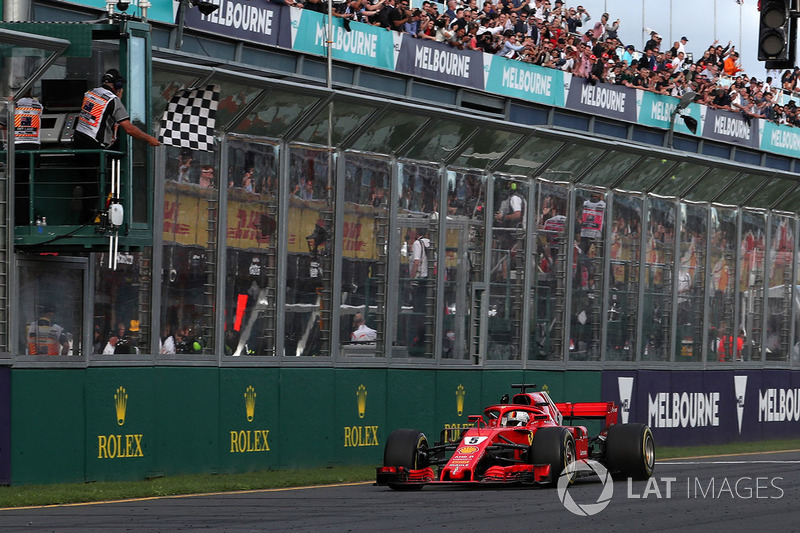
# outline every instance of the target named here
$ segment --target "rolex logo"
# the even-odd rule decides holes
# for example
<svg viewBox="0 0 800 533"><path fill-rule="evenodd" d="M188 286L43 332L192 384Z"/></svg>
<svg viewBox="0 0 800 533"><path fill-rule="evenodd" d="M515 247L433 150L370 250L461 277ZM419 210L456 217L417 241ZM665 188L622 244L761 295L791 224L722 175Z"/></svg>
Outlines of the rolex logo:
<svg viewBox="0 0 800 533"><path fill-rule="evenodd" d="M357 400L358 412L359 418L364 418L365 416L366 405L367 391L365 386L362 383L358 388L356 392Z"/></svg>
<svg viewBox="0 0 800 533"><path fill-rule="evenodd" d="M126 392L125 388L120 386L114 395L116 413L117 421L118 425L122 426L125 422L126 411L128 396Z"/></svg>
<svg viewBox="0 0 800 533"><path fill-rule="evenodd" d="M244 394L245 402L246 413L246 417L248 422L252 422L254 418L254 414L256 397L256 392L252 386L248 386Z"/></svg>
<svg viewBox="0 0 800 533"><path fill-rule="evenodd" d="M464 400L466 392L463 386L460 383L455 392L457 403L457 413L459 417L462 416L464 407Z"/></svg>

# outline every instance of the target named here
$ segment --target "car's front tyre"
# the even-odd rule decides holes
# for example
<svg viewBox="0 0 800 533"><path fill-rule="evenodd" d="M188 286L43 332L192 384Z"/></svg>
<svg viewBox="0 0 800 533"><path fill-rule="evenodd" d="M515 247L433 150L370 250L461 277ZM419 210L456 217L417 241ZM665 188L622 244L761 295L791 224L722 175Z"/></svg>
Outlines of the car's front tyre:
<svg viewBox="0 0 800 533"><path fill-rule="evenodd" d="M551 481L547 484L554 487L558 482L559 477L563 474L569 476L569 482L573 482L574 474L573 465L577 457L574 438L568 429L561 427L547 427L538 429L533 437L532 450L532 462L536 465L546 464L550 465Z"/></svg>

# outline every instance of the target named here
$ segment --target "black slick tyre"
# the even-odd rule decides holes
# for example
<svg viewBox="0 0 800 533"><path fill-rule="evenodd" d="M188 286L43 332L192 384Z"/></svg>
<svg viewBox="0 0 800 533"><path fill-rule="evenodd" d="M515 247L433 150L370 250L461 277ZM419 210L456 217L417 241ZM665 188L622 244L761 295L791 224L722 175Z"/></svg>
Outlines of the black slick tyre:
<svg viewBox="0 0 800 533"><path fill-rule="evenodd" d="M421 431L414 429L397 429L392 432L387 439L384 451L384 466L401 467L411 470L423 469L429 466L427 454L428 444L427 438ZM395 490L420 490L423 485L410 485L390 483L389 487Z"/></svg>
<svg viewBox="0 0 800 533"><path fill-rule="evenodd" d="M548 485L553 486L557 485L560 475L564 472L570 477L569 481L572 482L574 474L571 467L576 460L576 448L573 436L565 427L545 427L536 431L533 438L533 445L532 462L536 465L546 464L550 465L551 479Z"/></svg>
<svg viewBox="0 0 800 533"><path fill-rule="evenodd" d="M655 444L652 430L645 424L617 424L609 427L605 446L606 466L615 478L631 478L635 480L645 480L650 478L654 470L655 456Z"/></svg>

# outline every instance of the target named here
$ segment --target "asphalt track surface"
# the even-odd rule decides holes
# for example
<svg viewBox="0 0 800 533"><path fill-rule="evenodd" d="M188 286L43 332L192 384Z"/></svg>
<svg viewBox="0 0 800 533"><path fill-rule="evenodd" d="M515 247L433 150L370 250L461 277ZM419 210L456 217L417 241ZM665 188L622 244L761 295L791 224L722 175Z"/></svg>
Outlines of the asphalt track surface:
<svg viewBox="0 0 800 533"><path fill-rule="evenodd" d="M599 511L591 516L579 516L566 509L556 489L459 489L429 486L418 492L398 492L369 483L132 500L87 504L0 510L0 532L31 531L86 532L91 531L247 531L304 532L483 531L493 532L614 531L750 532L797 531L800 502L800 450L658 461L654 475L649 482L614 482L610 498L601 499L605 486L596 478L579 481L567 489L565 499L573 502L575 510Z"/></svg>

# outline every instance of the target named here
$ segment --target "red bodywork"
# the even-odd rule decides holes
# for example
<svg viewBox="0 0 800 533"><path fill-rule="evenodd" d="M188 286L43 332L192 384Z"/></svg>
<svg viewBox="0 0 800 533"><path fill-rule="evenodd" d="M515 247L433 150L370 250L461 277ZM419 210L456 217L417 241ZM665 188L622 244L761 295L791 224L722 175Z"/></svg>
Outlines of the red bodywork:
<svg viewBox="0 0 800 533"><path fill-rule="evenodd" d="M382 485L411 485L437 483L551 483L560 472L552 473L550 464L533 464L530 457L535 434L539 429L547 427L564 427L572 434L575 444L576 460L588 459L590 440L585 426L563 426L563 420L604 420L603 436L609 426L617 423L618 410L614 402L568 403L554 403L546 392L530 392L515 395L510 403L489 406L484 411L484 415L470 415L469 420L475 424L470 428L448 428L442 431L440 441L430 448L433 454L453 452L449 459L440 463L438 474L431 467L415 470L398 467L379 467L377 471L377 484ZM505 426L509 413L523 411L529 415L529 422L523 426ZM487 457L502 455L502 461L487 460Z"/></svg>

